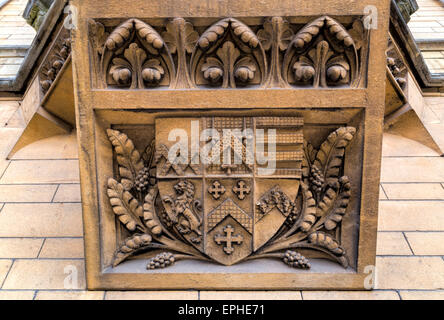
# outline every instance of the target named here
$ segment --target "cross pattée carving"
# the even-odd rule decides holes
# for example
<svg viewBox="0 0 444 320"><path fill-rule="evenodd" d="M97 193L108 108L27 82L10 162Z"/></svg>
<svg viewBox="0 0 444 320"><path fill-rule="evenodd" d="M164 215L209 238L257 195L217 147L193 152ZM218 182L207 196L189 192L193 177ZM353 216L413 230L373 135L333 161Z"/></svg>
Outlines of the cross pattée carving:
<svg viewBox="0 0 444 320"><path fill-rule="evenodd" d="M244 200L247 195L251 192L251 189L244 180L239 180L236 185L233 189L233 191L237 196L239 199L240 200Z"/></svg>
<svg viewBox="0 0 444 320"><path fill-rule="evenodd" d="M226 190L224 186L218 181L217 180L213 182L212 187L211 185L208 189L208 192L212 195L215 200L217 200L224 194Z"/></svg>
<svg viewBox="0 0 444 320"><path fill-rule="evenodd" d="M231 225L227 225L224 229L225 236L219 234L214 237L215 242L219 245L223 244L221 243L226 243L226 245L223 249L224 251L227 255L231 255L234 251L235 250L233 246L231 245L234 243L240 245L242 244L243 240L243 239L242 235L233 235L234 231L235 231L233 227Z"/></svg>

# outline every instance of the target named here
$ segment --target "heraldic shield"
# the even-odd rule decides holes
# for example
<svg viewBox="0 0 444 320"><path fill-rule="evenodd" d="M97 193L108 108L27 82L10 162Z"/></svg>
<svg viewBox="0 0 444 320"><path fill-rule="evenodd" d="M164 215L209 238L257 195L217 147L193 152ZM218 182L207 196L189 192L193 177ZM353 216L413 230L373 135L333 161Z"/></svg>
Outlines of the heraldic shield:
<svg viewBox="0 0 444 320"><path fill-rule="evenodd" d="M165 217L169 224L171 231L211 259L223 265L233 265L243 260L262 247L280 230L294 210L301 182L304 138L303 133L303 119L298 117L210 117L206 118L162 118L156 120L156 150L155 157L160 201L163 205Z"/></svg>

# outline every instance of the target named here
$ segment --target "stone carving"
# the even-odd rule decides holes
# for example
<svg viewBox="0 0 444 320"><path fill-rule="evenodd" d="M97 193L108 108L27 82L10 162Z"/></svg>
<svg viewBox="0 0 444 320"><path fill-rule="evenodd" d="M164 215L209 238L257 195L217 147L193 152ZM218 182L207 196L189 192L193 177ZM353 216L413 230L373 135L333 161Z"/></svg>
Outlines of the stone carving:
<svg viewBox="0 0 444 320"><path fill-rule="evenodd" d="M142 89L156 87L160 85L171 85L171 79L175 79L175 67L170 53L166 47L164 40L154 28L139 19L129 19L118 26L108 35L102 48L99 52L100 58L101 87L112 86L133 89ZM97 38L92 46L97 47Z"/></svg>
<svg viewBox="0 0 444 320"><path fill-rule="evenodd" d="M231 255L235 250L232 244L236 244L241 245L243 241L243 239L242 235L234 235L235 230L231 225L227 225L223 230L224 230L225 235L216 234L214 238L215 242L219 245L223 245L223 244L227 245L223 248L224 252L228 255Z"/></svg>
<svg viewBox="0 0 444 320"><path fill-rule="evenodd" d="M46 58L42 68L39 73L41 87L45 95L51 87L57 76L60 71L70 56L71 52L71 38L70 31L62 27L62 28L55 41Z"/></svg>
<svg viewBox="0 0 444 320"><path fill-rule="evenodd" d="M212 185L208 188L208 192L210 193L215 200L218 200L226 191L225 187L217 180L215 180Z"/></svg>
<svg viewBox="0 0 444 320"><path fill-rule="evenodd" d="M292 267L309 270L310 264L306 258L294 250L317 251L325 257L338 262L344 267L348 266L347 256L339 237L343 218L347 213L348 204L352 195L352 185L348 177L343 176L343 165L346 149L357 131L352 127L341 127L333 131L317 150L300 136L303 123L301 118L284 117L240 118L224 118L202 119L200 123L212 123L216 129L220 123L236 123L253 124L258 127L268 126L277 130L277 141L287 141L286 148L292 147L301 152L301 160L292 161L301 174L277 178L273 176L266 178L255 177L255 169L247 174L234 172L230 175L215 179L215 173L204 170L190 177L165 176L161 174L163 167L157 167L156 154L165 142L158 135L166 130L162 126L166 123L178 123L173 119L156 124L156 142L152 141L141 155L129 137L124 133L111 129L107 132L116 157L118 173L115 178L110 178L106 188L112 212L129 235L116 250L113 263L114 267L141 252L162 251L147 262L148 270L167 267L181 260L192 259L216 262L227 266L251 259L275 258ZM157 170L157 177L151 173Z"/></svg>
<svg viewBox="0 0 444 320"><path fill-rule="evenodd" d="M386 52L387 58L387 66L401 89L405 89L407 81L407 77L408 71L407 67L406 67L399 51L391 39L389 40L388 48Z"/></svg>
<svg viewBox="0 0 444 320"><path fill-rule="evenodd" d="M248 185L244 180L238 180L235 187L233 187L233 192L235 193L239 200L244 200L249 193L250 195L251 189Z"/></svg>
<svg viewBox="0 0 444 320"><path fill-rule="evenodd" d="M362 45L361 40L364 36L364 29L361 21L356 20L351 30L349 31L337 21L329 17L325 16L317 19L302 28L293 38L286 52L283 63L284 81L292 84L313 86L315 88L321 87L344 86L356 87L359 86L361 73L360 68L360 60L358 52Z"/></svg>
<svg viewBox="0 0 444 320"><path fill-rule="evenodd" d="M250 84L263 84L267 70L267 64L265 58L265 53L259 40L256 35L249 27L238 20L231 18L227 18L216 23L206 30L201 36L198 41L191 60L191 67L193 80L197 85L202 84L207 84L224 88L233 88Z"/></svg>
<svg viewBox="0 0 444 320"><path fill-rule="evenodd" d="M131 89L148 89L166 85L171 89L183 89L204 86L220 88L238 88L248 86L255 86L260 88L335 87L348 87L355 88L365 85L366 61L366 54L369 32L364 29L362 21L358 19L350 26L345 26L331 17L323 16L303 26L292 24L282 17L266 18L262 26L249 26L243 22L234 18L225 18L213 24L199 34L200 28L195 29L192 23L179 17L166 22L165 27L153 27L138 19L128 19L108 33L100 22L90 21L90 45L92 52L92 65L98 75L97 86L102 88L107 86Z"/></svg>

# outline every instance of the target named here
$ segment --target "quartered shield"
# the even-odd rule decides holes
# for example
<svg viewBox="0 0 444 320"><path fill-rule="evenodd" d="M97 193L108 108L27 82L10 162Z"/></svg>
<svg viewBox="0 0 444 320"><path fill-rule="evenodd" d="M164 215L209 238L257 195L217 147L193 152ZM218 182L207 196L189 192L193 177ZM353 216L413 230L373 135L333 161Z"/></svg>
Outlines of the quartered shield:
<svg viewBox="0 0 444 320"><path fill-rule="evenodd" d="M296 117L210 117L206 118L164 118L156 120L156 152L157 174L160 198L164 206L163 223L168 225L170 229L190 244L213 260L225 265L232 265L244 259L262 247L279 231L294 209L302 174L303 142L303 119ZM175 141L169 141L170 131L179 129L188 134L188 152L176 152ZM219 133L219 138L211 141L211 152L207 153L203 152L210 142L200 138L203 130L211 129ZM182 163L170 160L171 153L189 160ZM245 132L245 136L227 136L227 130ZM220 162L210 160L216 160L219 155ZM197 142L200 148L194 148Z"/></svg>

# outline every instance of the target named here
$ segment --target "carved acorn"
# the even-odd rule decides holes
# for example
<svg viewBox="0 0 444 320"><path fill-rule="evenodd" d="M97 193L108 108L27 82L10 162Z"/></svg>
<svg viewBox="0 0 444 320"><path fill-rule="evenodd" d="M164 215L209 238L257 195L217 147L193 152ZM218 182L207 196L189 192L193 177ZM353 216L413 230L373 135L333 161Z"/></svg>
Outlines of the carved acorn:
<svg viewBox="0 0 444 320"><path fill-rule="evenodd" d="M308 82L312 80L314 77L316 72L314 68L309 60L303 56L302 56L299 61L294 64L293 68L296 81L304 82Z"/></svg>
<svg viewBox="0 0 444 320"><path fill-rule="evenodd" d="M203 73L204 78L208 81L209 81L213 84L217 83L221 80L224 75L223 67L221 63L218 59L212 57L208 57L206 62L207 63L203 64L201 69Z"/></svg>
<svg viewBox="0 0 444 320"><path fill-rule="evenodd" d="M327 64L327 76L329 81L340 84L341 83L345 81L347 81L349 70L350 72L350 66L347 62L343 56L338 56L336 57L331 59Z"/></svg>
<svg viewBox="0 0 444 320"><path fill-rule="evenodd" d="M253 61L250 57L244 57L237 62L235 66L235 71L234 75L236 79L244 83L248 82L254 79L255 74L256 70L256 66Z"/></svg>
<svg viewBox="0 0 444 320"><path fill-rule="evenodd" d="M112 73L113 78L116 83L124 85L129 83L132 77L132 73L130 69L126 68L122 68L113 72Z"/></svg>
<svg viewBox="0 0 444 320"><path fill-rule="evenodd" d="M159 60L155 59L151 59L144 64L142 72L142 76L144 81L150 83L156 83L160 82L164 74L165 73L163 68L160 64Z"/></svg>

